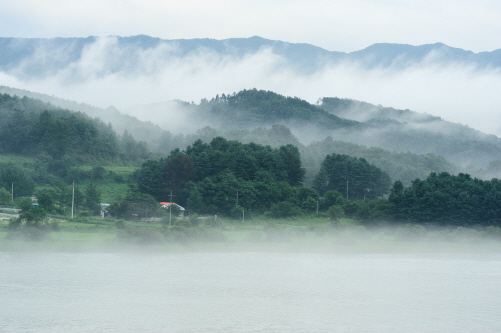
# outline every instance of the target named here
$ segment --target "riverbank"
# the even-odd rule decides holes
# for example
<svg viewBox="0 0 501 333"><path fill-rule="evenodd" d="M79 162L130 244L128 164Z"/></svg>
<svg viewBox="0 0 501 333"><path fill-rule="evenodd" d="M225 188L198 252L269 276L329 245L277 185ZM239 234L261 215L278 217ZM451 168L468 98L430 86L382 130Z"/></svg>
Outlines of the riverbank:
<svg viewBox="0 0 501 333"><path fill-rule="evenodd" d="M369 229L357 225L336 227L322 226L252 224L242 225L223 225L216 227L199 226L195 227L169 227L147 224L121 226L117 228L104 224L100 226L86 225L82 226L75 222L69 222L66 226L62 223L58 231L52 231L41 239L31 240L9 231L0 231L0 251L21 252L27 251L42 252L157 252L297 252L305 253L314 252L359 253L473 253L492 252L501 253L501 239L488 236L472 229L409 234L402 228Z"/></svg>

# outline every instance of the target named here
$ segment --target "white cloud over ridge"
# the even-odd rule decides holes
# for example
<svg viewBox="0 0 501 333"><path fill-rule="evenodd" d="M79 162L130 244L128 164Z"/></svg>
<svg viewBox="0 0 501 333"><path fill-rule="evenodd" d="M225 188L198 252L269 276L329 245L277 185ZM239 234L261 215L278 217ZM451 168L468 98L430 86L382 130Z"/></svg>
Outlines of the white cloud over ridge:
<svg viewBox="0 0 501 333"><path fill-rule="evenodd" d="M176 99L198 103L203 98L211 98L223 93L231 93L253 88L269 90L288 96L296 96L313 103L320 97L332 97L349 98L386 106L429 113L454 122L458 122L483 131L501 136L501 96L501 71L497 69L480 69L461 63L452 63L446 66L435 64L433 55L423 62L401 69L394 67L387 68L365 69L356 63L328 64L311 74L299 74L281 57L267 49L239 58L232 56L223 56L203 49L180 58L175 47L164 44L154 48L141 51L119 47L115 38L100 38L84 50L83 55L79 60L56 70L51 75L37 78L24 78L22 71L45 57L57 57L58 53L36 54L36 59L30 59L13 71L0 73L0 82L4 85L34 91L104 107L111 105L124 109L133 105L163 102ZM134 114L139 118L151 120L147 114ZM169 114L164 114L165 119L157 119L162 122L169 118ZM162 117L156 112L155 117Z"/></svg>
<svg viewBox="0 0 501 333"><path fill-rule="evenodd" d="M178 1L140 0L119 1L115 0L47 0L43 1L25 0L1 0L0 5L0 34L6 37L77 37L118 35L127 36L142 34L168 39L191 38L208 38L221 39L259 35L265 38L297 43L307 43L316 45L331 51L355 51L377 42L400 43L419 45L437 42L478 52L499 49L501 2L494 0L422 0L418 1L334 0L287 1L279 0L258 1L254 0L213 0L209 1L191 0Z"/></svg>

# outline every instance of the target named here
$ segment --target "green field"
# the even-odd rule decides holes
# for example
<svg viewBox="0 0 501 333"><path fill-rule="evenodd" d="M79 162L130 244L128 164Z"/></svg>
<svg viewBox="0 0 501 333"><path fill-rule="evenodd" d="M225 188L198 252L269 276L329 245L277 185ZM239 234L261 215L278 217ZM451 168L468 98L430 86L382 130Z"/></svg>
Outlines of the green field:
<svg viewBox="0 0 501 333"><path fill-rule="evenodd" d="M0 163L7 163L20 164L33 162L34 158L20 155L12 154L0 154Z"/></svg>
<svg viewBox="0 0 501 333"><path fill-rule="evenodd" d="M114 174L105 174L103 178L98 180L86 179L74 184L82 189L92 183L96 184L98 189L101 193L101 202L106 203L111 203L122 200L129 188L128 178L134 171L138 169L137 167L111 166L105 166L104 168L107 172L111 172ZM90 172L94 166L83 166L77 168L80 170ZM114 175L119 175L122 180L118 182L114 177Z"/></svg>
<svg viewBox="0 0 501 333"><path fill-rule="evenodd" d="M187 220L180 220L172 227L165 226L158 222L149 223L97 218L79 218L73 220L51 219L49 223L57 224L57 229L50 232L42 240L30 240L8 230L8 220L0 221L0 251L162 251L272 251L305 252L374 253L401 253L418 252L423 253L446 252L466 252L471 253L501 251L501 237L496 237L465 228L444 233L429 232L415 236L400 232L398 228L388 229L371 229L359 225L352 220L345 219L333 227L325 218L310 218L291 220L256 219L245 222L221 218L217 226L207 226L200 218L198 227L190 225Z"/></svg>

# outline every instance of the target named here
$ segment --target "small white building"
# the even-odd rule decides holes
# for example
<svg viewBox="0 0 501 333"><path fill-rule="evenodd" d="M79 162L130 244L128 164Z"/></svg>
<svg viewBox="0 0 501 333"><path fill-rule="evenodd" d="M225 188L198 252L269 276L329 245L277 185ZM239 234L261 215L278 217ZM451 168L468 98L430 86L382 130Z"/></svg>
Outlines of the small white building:
<svg viewBox="0 0 501 333"><path fill-rule="evenodd" d="M178 208L180 212L179 213L179 217L184 217L185 209L185 208L173 202L160 202L160 205L164 208L169 208L170 205L172 205Z"/></svg>

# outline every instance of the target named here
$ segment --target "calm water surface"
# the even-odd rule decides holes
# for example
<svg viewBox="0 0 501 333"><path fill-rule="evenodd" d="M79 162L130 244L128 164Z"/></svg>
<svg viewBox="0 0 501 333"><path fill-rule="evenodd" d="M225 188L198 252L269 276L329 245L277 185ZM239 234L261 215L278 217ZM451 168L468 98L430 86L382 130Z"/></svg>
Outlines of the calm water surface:
<svg viewBox="0 0 501 333"><path fill-rule="evenodd" d="M62 253L29 254L23 253L0 253L0 332L280 332L501 332L501 254L460 255L374 254L370 255L273 253L211 253L157 254Z"/></svg>

